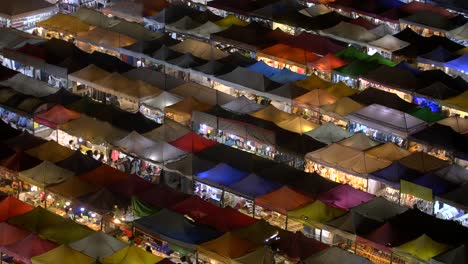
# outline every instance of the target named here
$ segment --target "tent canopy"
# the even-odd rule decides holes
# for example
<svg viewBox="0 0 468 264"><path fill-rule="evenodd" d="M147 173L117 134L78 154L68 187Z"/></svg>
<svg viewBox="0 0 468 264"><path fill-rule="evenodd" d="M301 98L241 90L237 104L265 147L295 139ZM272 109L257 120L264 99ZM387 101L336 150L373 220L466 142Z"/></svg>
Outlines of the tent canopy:
<svg viewBox="0 0 468 264"><path fill-rule="evenodd" d="M237 89L250 91L252 90L261 92L265 92L270 91L280 86L280 84L272 81L266 77L261 73L255 71L251 69L241 67L237 67L231 72L223 75L217 76L221 83L226 82L230 84L227 86L232 86Z"/></svg>
<svg viewBox="0 0 468 264"><path fill-rule="evenodd" d="M213 184L221 186L227 186L234 183L239 181L248 176L248 172L242 171L234 168L224 163L221 163L211 169L197 174L197 179L198 179L209 184Z"/></svg>
<svg viewBox="0 0 468 264"><path fill-rule="evenodd" d="M370 264L371 262L367 259L351 253L345 250L338 247L331 247L324 250L304 260L304 264L338 264L342 263L357 264Z"/></svg>
<svg viewBox="0 0 468 264"><path fill-rule="evenodd" d="M58 124L63 124L72 120L76 119L80 117L80 113L70 110L60 105L56 105L50 109L45 112L43 112L34 116L34 121L50 127L55 129L56 128Z"/></svg>
<svg viewBox="0 0 468 264"><path fill-rule="evenodd" d="M295 48L285 44L280 43L269 47L265 49L263 49L258 52L258 56L266 56L274 59L280 62L292 63L302 65L308 65L311 63L315 63L315 61L319 59L319 56L307 50L299 48Z"/></svg>
<svg viewBox="0 0 468 264"><path fill-rule="evenodd" d="M50 185L56 184L65 181L74 175L74 173L70 171L57 166L53 163L47 161L43 161L43 162L36 166L30 169L23 171L19 172L19 178L34 185L44 188Z"/></svg>
<svg viewBox="0 0 468 264"><path fill-rule="evenodd" d="M275 211L282 214L286 215L288 211L290 211L306 205L314 201L309 197L288 187L284 186L276 190L256 198L255 201L256 204L266 209Z"/></svg>
<svg viewBox="0 0 468 264"><path fill-rule="evenodd" d="M213 141L208 139L193 132L189 132L183 136L169 143L174 146L187 152L199 152L214 145L219 144L215 141Z"/></svg>
<svg viewBox="0 0 468 264"><path fill-rule="evenodd" d="M395 162L387 167L377 171L373 172L369 175L371 178L375 178L379 181L398 189L400 184L400 180L412 180L417 178L423 174L417 171L407 167L399 162Z"/></svg>
<svg viewBox="0 0 468 264"><path fill-rule="evenodd" d="M348 210L358 205L369 201L374 198L374 195L355 189L348 185L340 185L326 192L319 195L318 199L328 205L343 209Z"/></svg>
<svg viewBox="0 0 468 264"><path fill-rule="evenodd" d="M130 154L133 153L140 153L146 149L153 147L157 144L153 141L145 137L134 131L131 132L131 133L124 137L118 140L113 142L113 145Z"/></svg>
<svg viewBox="0 0 468 264"><path fill-rule="evenodd" d="M397 110L402 111L406 111L410 109L415 107L415 105L407 102L402 99L398 96L392 93L387 92L374 88L368 88L363 91L357 94L350 96L350 98L361 104L366 105L378 104L387 107Z"/></svg>
<svg viewBox="0 0 468 264"><path fill-rule="evenodd" d="M295 133L302 134L306 133L320 126L299 116L292 118L288 120L285 120L281 122L277 123L278 126L284 129Z"/></svg>
<svg viewBox="0 0 468 264"><path fill-rule="evenodd" d="M101 165L101 162L98 161L93 158L83 154L78 150L76 150L74 154L73 154L67 158L55 164L58 165L58 166L71 171L78 175L82 174L91 170L95 169Z"/></svg>
<svg viewBox="0 0 468 264"><path fill-rule="evenodd" d="M335 103L337 100L337 98L326 91L327 90L321 89L314 89L307 93L298 97L297 97L293 100L294 104L306 106L311 107L318 107Z"/></svg>
<svg viewBox="0 0 468 264"><path fill-rule="evenodd" d="M442 125L449 126L455 131L461 134L464 134L468 132L468 119L463 118L456 116L451 116L453 117L448 117L444 119L437 122L437 123Z"/></svg>
<svg viewBox="0 0 468 264"><path fill-rule="evenodd" d="M218 238L200 245L197 249L198 252L211 258L224 263L229 263L232 259L241 257L245 255L254 251L257 249L257 245L247 240L238 237L230 232L229 232Z"/></svg>
<svg viewBox="0 0 468 264"><path fill-rule="evenodd" d="M134 245L129 245L122 248L113 254L102 259L103 264L126 263L154 264L160 262L163 258L160 257L146 251Z"/></svg>
<svg viewBox="0 0 468 264"><path fill-rule="evenodd" d="M264 106L256 103L255 101L247 99L245 96L240 96L234 100L221 106L224 109L228 111L240 114L248 114L254 112L256 112L266 107ZM468 127L467 130L468 132Z"/></svg>
<svg viewBox="0 0 468 264"><path fill-rule="evenodd" d="M192 39L187 39L180 43L170 47L173 50L182 54L189 53L196 57L200 58L204 60L215 60L223 58L229 55L228 54L205 42L200 41Z"/></svg>
<svg viewBox="0 0 468 264"><path fill-rule="evenodd" d="M359 205L352 208L351 211L356 212L368 218L383 222L387 220L408 210L408 208L398 205L389 201L382 197L375 197L375 198L365 203Z"/></svg>
<svg viewBox="0 0 468 264"><path fill-rule="evenodd" d="M210 88L191 82L183 84L170 90L171 93L184 97L184 98L189 97L193 97L197 100L203 103L211 105L224 104L234 100L234 97Z"/></svg>
<svg viewBox="0 0 468 264"><path fill-rule="evenodd" d="M374 147L370 149L366 150L366 153L374 156L381 159L393 161L397 161L405 157L410 155L412 153L404 149L399 147L395 144L391 142L387 142L387 143Z"/></svg>
<svg viewBox="0 0 468 264"><path fill-rule="evenodd" d="M253 173L250 174L250 175L239 181L229 185L226 190L233 192L242 196L254 199L259 196L269 193L280 187L280 185L276 183L268 181L268 180L261 177Z"/></svg>
<svg viewBox="0 0 468 264"><path fill-rule="evenodd" d="M365 150L372 148L379 145L380 143L369 138L366 134L362 133L356 133L351 136L338 142L337 144L347 147L362 151Z"/></svg>
<svg viewBox="0 0 468 264"><path fill-rule="evenodd" d="M383 50L391 53L398 50L410 45L410 43L401 40L391 35L386 35L376 40L372 41L368 43L368 46Z"/></svg>
<svg viewBox="0 0 468 264"><path fill-rule="evenodd" d="M310 256L327 248L329 246L311 238L307 237L300 232L293 233L285 231L280 232L280 239L273 244L283 253L291 258L296 259L305 259Z"/></svg>
<svg viewBox="0 0 468 264"><path fill-rule="evenodd" d="M109 186L108 187L109 190L113 192L121 195L124 197L130 198L133 196L143 192L152 188L153 184L152 184L138 175L132 174L126 180L117 182Z"/></svg>
<svg viewBox="0 0 468 264"><path fill-rule="evenodd" d="M94 262L94 259L79 252L73 249L66 245L62 245L45 253L41 255L35 256L31 258L31 264L35 264L63 263L61 262L71 263L90 264Z"/></svg>
<svg viewBox="0 0 468 264"><path fill-rule="evenodd" d="M441 168L447 165L447 162L443 160L437 158L424 152L413 152L412 154L400 160L399 162L403 165L414 170L418 171L423 173L433 171L437 169Z"/></svg>
<svg viewBox="0 0 468 264"><path fill-rule="evenodd" d="M423 235L416 239L408 242L399 246L393 249L399 253L408 254L417 258L418 259L426 261L430 260L431 258L440 254L444 252L448 249L448 245L434 241L427 235L423 234Z"/></svg>
<svg viewBox="0 0 468 264"><path fill-rule="evenodd" d="M54 141L47 141L47 142L36 147L30 149L26 151L26 153L32 156L41 160L48 161L53 163L61 161L71 156L74 152L74 151L70 149L60 145Z"/></svg>
<svg viewBox="0 0 468 264"><path fill-rule="evenodd" d="M310 63L308 64L312 67L318 70L318 71L330 73L335 69L338 68L345 66L348 63L332 54L327 54L327 55L321 58Z"/></svg>
<svg viewBox="0 0 468 264"><path fill-rule="evenodd" d="M17 74L7 80L0 82L0 85L8 87L20 93L37 97L42 97L50 95L55 93L60 89L50 86L46 83L41 81L27 76L22 74Z"/></svg>
<svg viewBox="0 0 468 264"><path fill-rule="evenodd" d="M325 105L319 108L327 114L330 114L342 119L351 113L356 111L364 107L365 106L361 104L348 97L343 97L338 99L338 100L331 104Z"/></svg>
<svg viewBox="0 0 468 264"><path fill-rule="evenodd" d="M96 144L100 144L110 142L112 142L116 139L124 137L127 133L120 129L113 126L107 122L99 120L95 118L84 115L81 115L80 118L74 120L59 126L59 129L65 132L78 138L84 139Z"/></svg>
<svg viewBox="0 0 468 264"><path fill-rule="evenodd" d="M114 210L116 206L119 208L127 208L130 203L129 199L124 197L121 195L112 192L107 189L109 188L103 188L96 192L90 193L79 197L75 200L79 201L82 206L99 213L104 215Z"/></svg>
<svg viewBox="0 0 468 264"><path fill-rule="evenodd" d="M100 188L90 184L79 179L79 177L71 177L63 182L47 187L47 190L51 191L51 192L67 199L74 199L80 196L97 191Z"/></svg>
<svg viewBox="0 0 468 264"><path fill-rule="evenodd" d="M417 108L410 111L409 112L412 116L416 117L428 123L434 123L441 120L446 118L446 116L445 115L441 113L433 112L428 108L426 107L422 107L424 108Z"/></svg>
<svg viewBox="0 0 468 264"><path fill-rule="evenodd" d="M342 41L349 42L360 43L364 43L372 41L377 39L379 37L374 34L370 32L364 27L345 22L341 22L335 26L321 31L323 35Z"/></svg>
<svg viewBox="0 0 468 264"><path fill-rule="evenodd" d="M6 221L11 218L17 216L21 215L30 211L34 209L35 208L31 205L21 201L16 198L12 196L8 196L7 198L3 199L0 203L0 222Z"/></svg>
<svg viewBox="0 0 468 264"><path fill-rule="evenodd" d="M284 121L289 120L293 117L291 114L284 112L276 108L272 105L270 105L265 108L253 113L249 114L251 116L261 119L273 122L274 123L279 123Z"/></svg>
<svg viewBox="0 0 468 264"><path fill-rule="evenodd" d="M129 176L129 174L120 171L108 165L103 164L97 168L86 173L78 176L82 180L94 185L101 186L106 186L116 182L126 180Z"/></svg>
<svg viewBox="0 0 468 264"><path fill-rule="evenodd" d="M34 234L30 234L25 238L12 244L2 247L2 252L5 254L23 262L24 263L30 263L32 257L43 254L59 246L52 242L40 238Z"/></svg>
<svg viewBox="0 0 468 264"><path fill-rule="evenodd" d="M178 192L171 188L165 185L155 185L150 189L145 191L137 195L138 198L149 205L158 208L169 208L173 205L179 203L188 198L186 194Z"/></svg>
<svg viewBox="0 0 468 264"><path fill-rule="evenodd" d="M288 212L288 218L294 219L307 225L320 227L320 224L327 222L345 214L347 212L341 209L329 206L321 201L317 200L314 202L304 207Z"/></svg>
<svg viewBox="0 0 468 264"><path fill-rule="evenodd" d="M441 262L439 263L453 264L467 262L468 258L466 244L465 244L452 249L446 252L432 258L433 260L437 261L436 263Z"/></svg>
<svg viewBox="0 0 468 264"><path fill-rule="evenodd" d="M328 144L334 143L342 140L351 136L353 134L349 132L331 122L328 122L324 124L313 130L306 133L305 134L323 143Z"/></svg>

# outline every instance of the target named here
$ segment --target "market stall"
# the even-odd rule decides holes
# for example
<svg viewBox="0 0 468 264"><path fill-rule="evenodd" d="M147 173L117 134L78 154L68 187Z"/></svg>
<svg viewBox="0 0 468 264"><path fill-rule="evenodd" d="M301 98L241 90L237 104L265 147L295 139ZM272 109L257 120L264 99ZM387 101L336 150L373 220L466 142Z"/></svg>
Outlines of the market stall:
<svg viewBox="0 0 468 264"><path fill-rule="evenodd" d="M192 117L192 113L195 109L195 111L205 111L212 107L210 105L200 102L193 97L188 97L183 100L175 104L165 108L165 112L166 117L175 121L182 124L189 124Z"/></svg>
<svg viewBox="0 0 468 264"><path fill-rule="evenodd" d="M359 110L365 106L359 103L348 97L342 97L335 101L334 103L321 106L319 110L321 114L320 117L320 123L332 122L337 125L346 128L348 121L346 117L351 113Z"/></svg>
<svg viewBox="0 0 468 264"><path fill-rule="evenodd" d="M163 123L165 114L164 113L164 109L169 106L173 105L183 100L183 97L164 91L157 96L143 101L142 101L140 106L139 111L148 118L153 120L158 123Z"/></svg>
<svg viewBox="0 0 468 264"><path fill-rule="evenodd" d="M198 260L202 263L228 263L234 260L233 259L241 257L253 252L258 248L258 245L251 242L238 237L230 232L228 232L222 236L213 240L204 243L197 247L197 253Z"/></svg>

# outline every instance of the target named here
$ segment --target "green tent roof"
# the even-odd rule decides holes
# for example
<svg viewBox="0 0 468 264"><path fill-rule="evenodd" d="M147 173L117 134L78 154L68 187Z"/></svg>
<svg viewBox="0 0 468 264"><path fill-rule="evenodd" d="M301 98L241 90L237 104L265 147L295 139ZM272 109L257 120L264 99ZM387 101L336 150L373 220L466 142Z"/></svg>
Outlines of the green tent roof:
<svg viewBox="0 0 468 264"><path fill-rule="evenodd" d="M415 108L408 111L409 114L422 120L428 123L434 123L444 119L447 118L446 116L440 113L432 112L429 108L425 107L421 108L417 107L419 108Z"/></svg>
<svg viewBox="0 0 468 264"><path fill-rule="evenodd" d="M375 69L379 66L377 63L363 60L356 60L347 65L333 70L333 73L338 73L339 75L352 77L356 78L371 71Z"/></svg>
<svg viewBox="0 0 468 264"><path fill-rule="evenodd" d="M348 48L342 50L336 53L335 56L348 61L359 60L365 60L369 58L370 58L370 56L363 52L359 51L356 49L352 47L348 47Z"/></svg>
<svg viewBox="0 0 468 264"><path fill-rule="evenodd" d="M433 240L427 235L424 234L416 239L401 245L393 249L397 252L404 255L409 255L421 260L427 261L433 257L438 255L444 252L448 249L447 245L437 242Z"/></svg>

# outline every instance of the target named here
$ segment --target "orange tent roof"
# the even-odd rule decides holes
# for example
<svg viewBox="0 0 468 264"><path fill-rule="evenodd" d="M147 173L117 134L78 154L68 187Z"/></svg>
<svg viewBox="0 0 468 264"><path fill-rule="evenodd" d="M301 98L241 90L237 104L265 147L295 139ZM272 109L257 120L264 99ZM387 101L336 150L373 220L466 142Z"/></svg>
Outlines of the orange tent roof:
<svg viewBox="0 0 468 264"><path fill-rule="evenodd" d="M316 89L324 89L332 85L332 83L325 81L319 78L319 77L314 74L311 75L306 78L306 79L294 82L294 85L306 89L310 91Z"/></svg>
<svg viewBox="0 0 468 264"><path fill-rule="evenodd" d="M30 211L35 208L33 206L24 202L23 202L12 196L8 196L8 197L1 201L0 204L0 221L5 221L9 219L10 218L21 215Z"/></svg>
<svg viewBox="0 0 468 264"><path fill-rule="evenodd" d="M77 176L82 180L97 186L106 186L116 182L126 180L130 175L130 174L122 172L110 166L104 164L99 167L95 169L84 174Z"/></svg>
<svg viewBox="0 0 468 264"><path fill-rule="evenodd" d="M272 210L282 214L286 215L288 211L296 209L304 206L314 201L309 197L286 186L281 187L281 188L262 196L256 198L255 201L256 204L266 209Z"/></svg>
<svg viewBox="0 0 468 264"><path fill-rule="evenodd" d="M343 66L349 63L339 58L332 54L327 54L327 55L311 63L310 66L318 70L319 71L331 73L333 69L335 69Z"/></svg>
<svg viewBox="0 0 468 264"><path fill-rule="evenodd" d="M249 253L254 251L258 246L252 242L240 238L236 236L230 232L229 232L214 240L207 242L203 244L198 247L198 252L211 258L219 261L225 263L230 263L230 260L236 258L241 257Z"/></svg>
<svg viewBox="0 0 468 264"><path fill-rule="evenodd" d="M284 60L296 63L302 65L306 65L312 63L320 58L320 57L309 51L303 50L305 49L296 48L283 44L277 44L270 47L264 49L258 52L258 53L272 57L275 57L279 61Z"/></svg>

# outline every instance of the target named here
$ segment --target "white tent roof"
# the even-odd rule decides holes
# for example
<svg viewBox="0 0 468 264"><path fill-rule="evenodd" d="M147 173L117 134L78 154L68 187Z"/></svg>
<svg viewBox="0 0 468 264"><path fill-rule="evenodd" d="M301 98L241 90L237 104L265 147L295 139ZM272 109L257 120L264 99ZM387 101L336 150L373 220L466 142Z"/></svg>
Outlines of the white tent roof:
<svg viewBox="0 0 468 264"><path fill-rule="evenodd" d="M468 183L468 168L461 167L461 166L457 164L453 164L451 165L443 168L435 172L438 176L448 181L458 184L462 185Z"/></svg>
<svg viewBox="0 0 468 264"><path fill-rule="evenodd" d="M94 232L94 233L82 239L69 244L69 246L73 249L91 257L97 259L97 258L101 259L105 257L109 256L127 246L127 244L118 240L113 237L106 234L102 232Z"/></svg>
<svg viewBox="0 0 468 264"><path fill-rule="evenodd" d="M382 37L386 35L393 35L397 33L398 33L398 31L390 27L386 24L380 24L380 25L374 28L369 30L369 32L370 32L378 36L378 37Z"/></svg>
<svg viewBox="0 0 468 264"><path fill-rule="evenodd" d="M0 82L0 85L6 86L11 88L20 93L37 97L41 97L56 93L60 89L50 86L46 83L29 77L22 74L17 74L7 80Z"/></svg>
<svg viewBox="0 0 468 264"><path fill-rule="evenodd" d="M192 39L186 39L186 40L170 47L172 50L182 53L190 53L194 56L206 60L217 60L225 57L229 55L229 54L218 49L216 47L204 42Z"/></svg>
<svg viewBox="0 0 468 264"><path fill-rule="evenodd" d="M193 28L200 26L200 24L188 16L185 16L173 23L169 24L166 25L165 28L170 31L181 32L185 32Z"/></svg>
<svg viewBox="0 0 468 264"><path fill-rule="evenodd" d="M349 137L352 136L352 133L347 131L331 122L329 122L313 130L306 133L305 134L323 143L328 144L334 143Z"/></svg>
<svg viewBox="0 0 468 264"><path fill-rule="evenodd" d="M207 22L195 28L188 30L187 33L193 35L203 38L209 38L211 34L220 32L224 30L226 30L225 29L221 27L210 21L207 21Z"/></svg>
<svg viewBox="0 0 468 264"><path fill-rule="evenodd" d="M307 16L312 17L329 13L334 10L329 8L322 4L318 4L301 10L298 12L300 13Z"/></svg>
<svg viewBox="0 0 468 264"><path fill-rule="evenodd" d="M374 41L368 43L368 46L383 50L390 52L393 52L401 49L407 46L409 46L410 43L401 40L391 35L385 35L385 36L378 39Z"/></svg>
<svg viewBox="0 0 468 264"><path fill-rule="evenodd" d="M44 188L50 185L61 183L74 175L74 173L66 169L60 167L48 161L44 161L36 166L30 169L23 171L19 172L19 178L24 181L28 182L39 187Z"/></svg>
<svg viewBox="0 0 468 264"><path fill-rule="evenodd" d="M180 159L186 156L188 153L165 142L160 141L156 143L156 145L152 147L142 151L143 152L138 153L139 156L152 161L160 163L166 163L175 161Z"/></svg>
<svg viewBox="0 0 468 264"><path fill-rule="evenodd" d="M170 90L170 93L181 96L185 98L192 97L201 102L209 105L224 104L233 101L235 98L232 96L224 93L217 90L206 87L192 82L188 82Z"/></svg>
<svg viewBox="0 0 468 264"><path fill-rule="evenodd" d="M352 208L351 211L356 212L367 218L373 219L382 222L386 221L388 219L403 213L409 209L409 208L394 203L389 201L382 197L375 197L375 198L367 202Z"/></svg>
<svg viewBox="0 0 468 264"><path fill-rule="evenodd" d="M234 100L221 106L224 109L231 112L242 114L247 114L259 111L266 107L263 105L258 104L254 101L250 100L244 96L240 96Z"/></svg>
<svg viewBox="0 0 468 264"><path fill-rule="evenodd" d="M380 143L371 139L366 135L363 133L355 133L355 134L343 140L338 142L337 144L359 150L365 150L376 146L380 144Z"/></svg>
<svg viewBox="0 0 468 264"><path fill-rule="evenodd" d="M122 74L124 76L130 79L135 80L140 80L151 85L159 88L165 90L169 90L185 83L185 81L181 79L178 79L158 71L153 70L148 68L139 67L131 70L127 72Z"/></svg>
<svg viewBox="0 0 468 264"><path fill-rule="evenodd" d="M163 125L155 129L144 134L144 136L151 139L155 141L163 141L168 142L173 141L177 139L190 132L190 129L183 125L177 122L170 119L166 119Z"/></svg>
<svg viewBox="0 0 468 264"><path fill-rule="evenodd" d="M140 153L145 150L156 146L158 144L152 140L145 137L134 131L133 131L126 136L118 140L113 142L113 145L119 148L125 152L130 154L131 153Z"/></svg>
<svg viewBox="0 0 468 264"><path fill-rule="evenodd" d="M351 264L372 264L369 260L357 255L350 253L343 249L336 247L331 247L324 250L304 260L304 264L340 264L344 263Z"/></svg>
<svg viewBox="0 0 468 264"><path fill-rule="evenodd" d="M365 125L369 127L383 132L395 134L404 138L423 129L427 126L427 123L406 113L377 104L373 104L352 113L347 117L352 121Z"/></svg>
<svg viewBox="0 0 468 264"><path fill-rule="evenodd" d="M177 103L183 100L183 97L164 91L161 94L155 97L145 101L141 103L150 108L162 110L166 107Z"/></svg>
<svg viewBox="0 0 468 264"><path fill-rule="evenodd" d="M379 37L365 28L364 27L345 22L340 22L339 24L331 28L320 31L321 34L341 41L359 43L357 44L366 43L372 41Z"/></svg>
<svg viewBox="0 0 468 264"><path fill-rule="evenodd" d="M448 37L454 38L461 41L465 42L468 41L468 22L462 26L454 29L446 33Z"/></svg>

